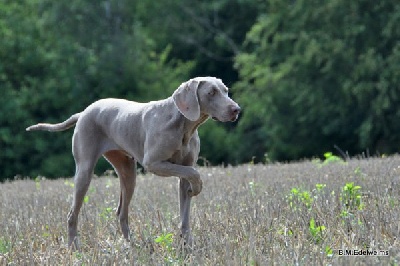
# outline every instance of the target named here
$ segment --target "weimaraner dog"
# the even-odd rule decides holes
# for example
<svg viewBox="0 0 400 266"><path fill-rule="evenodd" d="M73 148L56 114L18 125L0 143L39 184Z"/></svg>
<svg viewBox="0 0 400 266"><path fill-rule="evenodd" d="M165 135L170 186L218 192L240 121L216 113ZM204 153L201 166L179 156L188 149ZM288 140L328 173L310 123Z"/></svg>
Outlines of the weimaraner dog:
<svg viewBox="0 0 400 266"><path fill-rule="evenodd" d="M28 127L27 131L39 130L56 131L62 131L76 125L72 141L72 150L76 165L75 188L72 206L68 216L68 245L78 247L77 228L79 212L93 175L94 167L99 158L103 156L111 163L120 179L120 197L117 211L123 236L129 241L128 213L128 207L134 191L136 180L136 162L140 163L146 170L160 176L179 176L179 187L181 230L185 243L191 245L192 240L189 223L191 197L198 195L202 189L202 182L199 172L193 167L196 163L200 149L200 141L198 135L197 128L210 117L221 122L234 121L238 118L240 106L228 96L228 89L221 80L213 77L197 77L181 84L171 97L162 100L145 103L140 103L119 99L103 99L95 102L86 108L83 112L75 114L62 123L54 124L42 123Z"/></svg>

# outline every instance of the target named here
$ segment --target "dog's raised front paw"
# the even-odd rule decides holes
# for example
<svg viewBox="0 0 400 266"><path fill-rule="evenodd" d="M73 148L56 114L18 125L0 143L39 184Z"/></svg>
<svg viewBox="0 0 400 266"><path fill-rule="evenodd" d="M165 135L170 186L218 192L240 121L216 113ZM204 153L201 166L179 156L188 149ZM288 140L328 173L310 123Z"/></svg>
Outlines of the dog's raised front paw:
<svg viewBox="0 0 400 266"><path fill-rule="evenodd" d="M191 197L196 196L201 192L202 188L202 180L200 179L195 183L191 182L191 187L188 191L188 195Z"/></svg>

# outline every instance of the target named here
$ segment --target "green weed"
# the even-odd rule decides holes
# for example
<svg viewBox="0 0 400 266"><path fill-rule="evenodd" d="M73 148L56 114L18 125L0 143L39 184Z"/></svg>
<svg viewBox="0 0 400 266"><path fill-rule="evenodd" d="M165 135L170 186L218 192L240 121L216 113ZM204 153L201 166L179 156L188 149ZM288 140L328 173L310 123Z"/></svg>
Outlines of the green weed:
<svg viewBox="0 0 400 266"><path fill-rule="evenodd" d="M320 159L313 160L313 163L317 164L320 167L330 164L335 163L345 163L345 161L340 157L335 155L331 152L327 152L325 153L324 154L324 161L323 159L322 163Z"/></svg>
<svg viewBox="0 0 400 266"><path fill-rule="evenodd" d="M333 250L330 246L326 246L325 249L325 253L328 257L332 257L333 255Z"/></svg>
<svg viewBox="0 0 400 266"><path fill-rule="evenodd" d="M326 228L326 227L322 225L316 226L314 218L311 218L310 220L309 227L309 231L311 235L314 242L318 244L319 243L323 240L323 232Z"/></svg>
<svg viewBox="0 0 400 266"><path fill-rule="evenodd" d="M64 183L65 185L70 187L73 188L74 188L74 183L68 180L65 180Z"/></svg>
<svg viewBox="0 0 400 266"><path fill-rule="evenodd" d="M155 242L159 244L163 247L169 249L173 248L172 247L173 239L173 234L171 233L166 233L162 234L155 239Z"/></svg>
<svg viewBox="0 0 400 266"><path fill-rule="evenodd" d="M347 184L342 188L340 199L344 207L346 212L353 210L362 210L364 206L362 202L361 186L358 186L354 185L354 181L349 183L345 183Z"/></svg>
<svg viewBox="0 0 400 266"><path fill-rule="evenodd" d="M40 190L41 186L41 180L45 178L40 177L42 176L38 176L33 180L35 181L35 185L37 190Z"/></svg>
<svg viewBox="0 0 400 266"><path fill-rule="evenodd" d="M287 228L286 226L281 226L283 227L277 230L279 231L277 231L279 235L286 236L291 236L293 235L293 231L292 230Z"/></svg>
<svg viewBox="0 0 400 266"><path fill-rule="evenodd" d="M86 195L85 194L83 202L86 203L90 202L89 201L89 197L90 196Z"/></svg>
<svg viewBox="0 0 400 266"><path fill-rule="evenodd" d="M252 196L255 196L256 195L256 191L259 185L255 182L253 181L251 181L248 183L250 192Z"/></svg>
<svg viewBox="0 0 400 266"><path fill-rule="evenodd" d="M289 202L289 206L293 209L296 210L301 209L299 205L303 205L304 206L308 209L310 209L313 202L313 198L310 192L305 190L303 190L300 188L292 188L289 195L287 197L287 201Z"/></svg>
<svg viewBox="0 0 400 266"><path fill-rule="evenodd" d="M165 263L168 265L173 265L180 264L179 261L180 261L177 255L176 254L175 249L173 245L173 239L174 241L173 234L171 233L163 233L155 239L155 242L159 244L166 254L164 258Z"/></svg>
<svg viewBox="0 0 400 266"><path fill-rule="evenodd" d="M11 251L12 246L11 242L3 237L1 238L0 239L0 254L5 254Z"/></svg>
<svg viewBox="0 0 400 266"><path fill-rule="evenodd" d="M326 186L326 184L316 184L316 188L317 192L319 192L323 191L323 190Z"/></svg>
<svg viewBox="0 0 400 266"><path fill-rule="evenodd" d="M105 219L105 221L110 219L112 218L113 208L109 207L104 208L101 212L100 215L100 216L104 221Z"/></svg>

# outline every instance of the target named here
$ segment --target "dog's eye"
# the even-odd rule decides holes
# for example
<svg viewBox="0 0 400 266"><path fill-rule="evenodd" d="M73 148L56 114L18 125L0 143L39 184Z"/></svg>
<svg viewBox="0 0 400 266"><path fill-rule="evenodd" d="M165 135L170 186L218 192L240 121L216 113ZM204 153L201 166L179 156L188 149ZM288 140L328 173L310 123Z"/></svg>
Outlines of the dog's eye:
<svg viewBox="0 0 400 266"><path fill-rule="evenodd" d="M210 96L214 96L217 92L217 89L216 88L212 88L209 93Z"/></svg>

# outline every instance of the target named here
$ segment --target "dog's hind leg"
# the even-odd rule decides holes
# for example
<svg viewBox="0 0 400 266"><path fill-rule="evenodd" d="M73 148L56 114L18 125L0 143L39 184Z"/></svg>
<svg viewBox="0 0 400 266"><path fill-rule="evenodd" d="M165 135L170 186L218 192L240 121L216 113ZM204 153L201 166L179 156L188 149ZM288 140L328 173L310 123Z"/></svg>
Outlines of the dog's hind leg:
<svg viewBox="0 0 400 266"><path fill-rule="evenodd" d="M78 216L84 200L85 195L89 187L93 174L95 165L97 161L100 156L98 150L98 146L92 144L95 144L89 141L85 141L85 137L82 137L81 132L75 132L73 139L73 152L76 165L76 171L74 179L74 188L73 201L72 206L68 215L68 246L71 247L73 243L76 249L79 249L78 237L78 232L77 228L78 224Z"/></svg>
<svg viewBox="0 0 400 266"><path fill-rule="evenodd" d="M89 187L93 174L93 170L95 162L91 161L91 162L80 163L80 164L76 166L76 173L74 179L74 190L73 201L72 206L68 215L68 246L70 246L74 243L76 249L79 249L78 239L77 238L77 234L78 216L83 203L84 197Z"/></svg>
<svg viewBox="0 0 400 266"><path fill-rule="evenodd" d="M129 204L133 195L135 187L136 181L136 163L134 159L127 156L124 152L116 150L105 152L104 156L113 166L119 177L120 183L120 197L119 204L117 210L117 214L119 218L122 232L125 239L129 240L129 231L128 218Z"/></svg>

